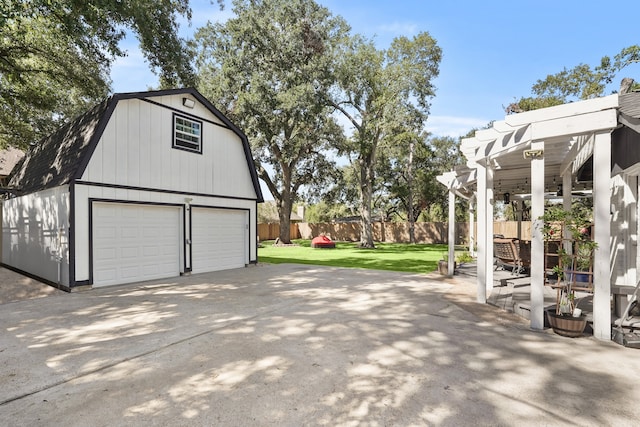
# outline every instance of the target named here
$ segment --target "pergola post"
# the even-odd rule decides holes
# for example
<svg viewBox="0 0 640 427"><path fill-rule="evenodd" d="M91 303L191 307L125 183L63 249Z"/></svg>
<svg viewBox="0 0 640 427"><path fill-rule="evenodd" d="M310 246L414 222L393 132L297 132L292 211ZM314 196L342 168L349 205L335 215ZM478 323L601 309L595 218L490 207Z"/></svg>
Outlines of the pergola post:
<svg viewBox="0 0 640 427"><path fill-rule="evenodd" d="M570 170L565 172L563 176L563 209L566 211L570 211L572 207L572 203L573 199L572 190L573 183L572 182L572 177ZM569 240L564 240L566 241L560 243L564 245L564 250L568 253L572 253L573 249L571 244ZM572 236L569 236L570 232L566 226L562 231L562 235L565 239L569 239Z"/></svg>
<svg viewBox="0 0 640 427"><path fill-rule="evenodd" d="M468 232L469 252L470 256L475 257L475 239L474 235L475 227L475 209L476 199L473 195L469 200L469 228Z"/></svg>
<svg viewBox="0 0 640 427"><path fill-rule="evenodd" d="M487 205L488 203L486 195L487 183L487 168L479 164L477 166L477 214L478 218L477 223L478 248L477 259L477 302L484 304L487 300L486 286L487 274L486 267L488 254L487 241L486 236L488 232L487 227Z"/></svg>
<svg viewBox="0 0 640 427"><path fill-rule="evenodd" d="M485 218L486 222L486 232L484 236L485 242L485 246L487 249L487 256L485 260L485 272L486 276L485 291L485 296L490 295L493 289L494 256L493 249L494 219L494 170L490 167L488 167L486 177L486 214Z"/></svg>
<svg viewBox="0 0 640 427"><path fill-rule="evenodd" d="M455 201L456 199L454 191L450 190L449 193L448 220L448 275L451 276L454 274L455 266L455 230L456 226L455 219Z"/></svg>
<svg viewBox="0 0 640 427"><path fill-rule="evenodd" d="M544 197L545 185L544 181L545 171L544 154L531 159L531 213L532 227L531 231L532 235L531 248L531 265L530 269L531 283L530 295L531 301L530 327L535 330L544 330L544 246L542 232L542 220L538 219L544 214ZM536 141L531 144L531 151L541 150L544 153L544 141Z"/></svg>
<svg viewBox="0 0 640 427"><path fill-rule="evenodd" d="M596 133L595 138L593 156L593 194L594 216L594 239L598 246L594 256L594 286L593 309L593 329L594 337L601 340L611 340L611 310L610 302L611 294L610 271L610 257L611 253L610 240L611 236L610 221L611 159L611 136L609 131L605 133Z"/></svg>

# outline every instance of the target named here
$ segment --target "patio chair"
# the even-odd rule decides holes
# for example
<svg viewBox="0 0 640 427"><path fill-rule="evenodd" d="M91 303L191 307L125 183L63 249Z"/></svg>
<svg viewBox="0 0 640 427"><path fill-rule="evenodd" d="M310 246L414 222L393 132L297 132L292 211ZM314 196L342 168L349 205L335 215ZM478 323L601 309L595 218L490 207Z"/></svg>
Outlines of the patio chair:
<svg viewBox="0 0 640 427"><path fill-rule="evenodd" d="M517 239L501 238L494 238L494 255L497 259L496 271L500 266L503 270L507 270L507 266L514 275L518 275L524 271L526 266L528 268L530 264L530 246L528 251L528 255L524 261L521 256L520 243ZM523 251L526 256L527 251L525 248Z"/></svg>

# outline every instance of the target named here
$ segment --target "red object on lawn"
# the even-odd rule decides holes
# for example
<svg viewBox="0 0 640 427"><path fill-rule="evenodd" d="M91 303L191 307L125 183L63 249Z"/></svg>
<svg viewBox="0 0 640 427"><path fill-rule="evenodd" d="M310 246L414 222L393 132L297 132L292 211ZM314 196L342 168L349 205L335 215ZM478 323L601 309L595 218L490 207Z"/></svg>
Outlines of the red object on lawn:
<svg viewBox="0 0 640 427"><path fill-rule="evenodd" d="M314 238L311 243L311 247L314 248L335 248L335 242L332 241L329 237L322 235Z"/></svg>

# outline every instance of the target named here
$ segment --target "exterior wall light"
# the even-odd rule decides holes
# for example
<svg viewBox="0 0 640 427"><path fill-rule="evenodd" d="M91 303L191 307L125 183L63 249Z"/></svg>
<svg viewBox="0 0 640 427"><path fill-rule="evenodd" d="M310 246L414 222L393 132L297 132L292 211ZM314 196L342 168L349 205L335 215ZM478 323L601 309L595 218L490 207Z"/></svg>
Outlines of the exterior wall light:
<svg viewBox="0 0 640 427"><path fill-rule="evenodd" d="M523 157L526 159L537 159L542 158L544 151L545 150L539 149L535 150L525 150L523 153Z"/></svg>

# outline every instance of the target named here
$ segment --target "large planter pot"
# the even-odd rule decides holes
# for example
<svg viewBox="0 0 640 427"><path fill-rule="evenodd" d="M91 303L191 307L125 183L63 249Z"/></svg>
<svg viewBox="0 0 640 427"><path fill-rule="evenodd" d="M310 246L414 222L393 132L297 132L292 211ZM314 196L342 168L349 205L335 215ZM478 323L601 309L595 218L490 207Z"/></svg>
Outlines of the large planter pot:
<svg viewBox="0 0 640 427"><path fill-rule="evenodd" d="M555 333L567 337L578 337L582 336L587 324L586 316L584 315L577 317L557 315L554 310L547 310L546 313L549 324Z"/></svg>
<svg viewBox="0 0 640 427"><path fill-rule="evenodd" d="M443 260L439 260L438 265L438 271L440 274L445 275L453 274L453 272L449 273L448 270L448 261ZM457 269L457 262L454 262L454 272L456 267Z"/></svg>

